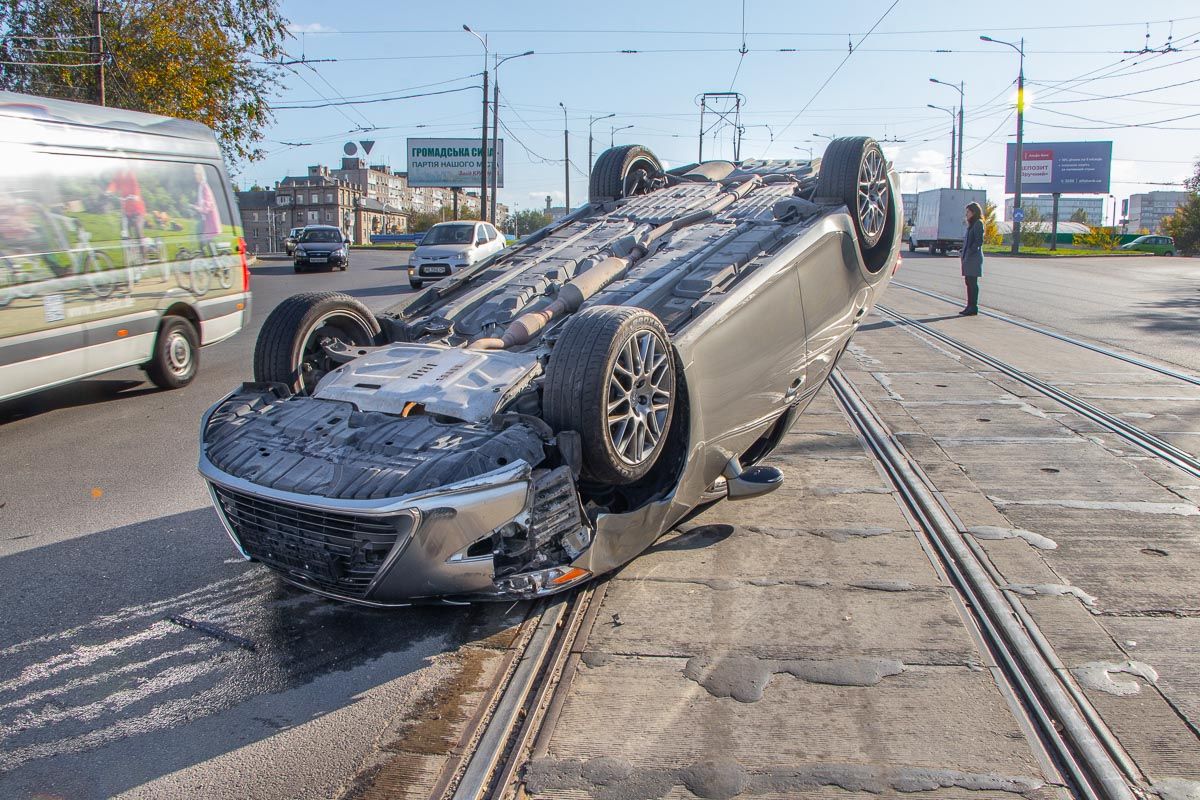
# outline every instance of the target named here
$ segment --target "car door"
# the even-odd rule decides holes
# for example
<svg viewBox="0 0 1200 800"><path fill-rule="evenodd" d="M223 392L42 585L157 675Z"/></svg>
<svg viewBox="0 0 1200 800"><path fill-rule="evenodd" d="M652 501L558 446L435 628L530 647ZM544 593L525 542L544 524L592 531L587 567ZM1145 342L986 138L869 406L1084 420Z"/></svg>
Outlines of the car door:
<svg viewBox="0 0 1200 800"><path fill-rule="evenodd" d="M870 290L858 266L854 240L847 236L828 237L813 247L798 268L809 361L807 380L809 386L818 384L829 371L865 309L870 297Z"/></svg>

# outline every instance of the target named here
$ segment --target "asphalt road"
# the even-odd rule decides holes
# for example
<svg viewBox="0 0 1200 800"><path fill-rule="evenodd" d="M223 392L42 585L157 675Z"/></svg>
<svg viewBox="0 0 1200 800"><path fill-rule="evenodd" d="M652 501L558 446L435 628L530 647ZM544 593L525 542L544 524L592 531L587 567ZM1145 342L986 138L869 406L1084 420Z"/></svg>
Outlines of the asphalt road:
<svg viewBox="0 0 1200 800"><path fill-rule="evenodd" d="M1176 257L1017 258L990 254L985 257L984 276L981 280L981 306L1080 337L1114 346L1192 370L1200 370L1200 349L1195 338L1200 307L1200 259ZM906 252L897 281L961 298L965 296L957 258ZM890 292L905 292L894 285Z"/></svg>
<svg viewBox="0 0 1200 800"><path fill-rule="evenodd" d="M276 303L299 291L338 289L380 310L409 291L405 274L406 252L357 253L348 272L295 275L288 260L266 260L252 269L253 324L230 340L203 351L197 380L183 391L159 392L134 368L0 404L0 694L0 797L205 796L196 787L219 787L229 797L333 797L359 769L382 731L423 687L437 683L448 668L437 657L504 624L506 609L497 607L370 611L316 598L277 582L262 567L241 562L220 526L196 469L198 420L205 409L249 375L257 329ZM213 627L187 627L191 620Z"/></svg>

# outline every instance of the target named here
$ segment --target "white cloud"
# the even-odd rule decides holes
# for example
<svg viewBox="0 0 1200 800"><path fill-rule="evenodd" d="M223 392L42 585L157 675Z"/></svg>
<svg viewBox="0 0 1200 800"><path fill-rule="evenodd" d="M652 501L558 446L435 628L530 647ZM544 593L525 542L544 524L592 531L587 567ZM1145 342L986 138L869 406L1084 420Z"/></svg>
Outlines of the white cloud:
<svg viewBox="0 0 1200 800"><path fill-rule="evenodd" d="M549 195L552 199L552 205L562 205L565 196L563 190L543 190L539 191L532 191L528 193L529 198L537 203L539 208L544 207L545 199Z"/></svg>
<svg viewBox="0 0 1200 800"><path fill-rule="evenodd" d="M290 33L294 35L305 33L335 33L336 29L325 25L319 22L314 22L310 23L290 23L288 27Z"/></svg>

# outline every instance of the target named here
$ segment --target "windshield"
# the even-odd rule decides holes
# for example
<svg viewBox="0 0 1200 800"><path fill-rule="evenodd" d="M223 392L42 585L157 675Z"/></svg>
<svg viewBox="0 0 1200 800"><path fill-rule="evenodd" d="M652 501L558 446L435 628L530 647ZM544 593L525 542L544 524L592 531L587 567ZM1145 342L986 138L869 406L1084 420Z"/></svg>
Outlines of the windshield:
<svg viewBox="0 0 1200 800"><path fill-rule="evenodd" d="M318 230L309 230L304 232L300 240L305 243L332 243L341 241L341 236L339 231L331 229L322 229Z"/></svg>
<svg viewBox="0 0 1200 800"><path fill-rule="evenodd" d="M453 224L451 225L437 225L430 229L422 240L420 245L455 244L469 244L473 243L474 224Z"/></svg>

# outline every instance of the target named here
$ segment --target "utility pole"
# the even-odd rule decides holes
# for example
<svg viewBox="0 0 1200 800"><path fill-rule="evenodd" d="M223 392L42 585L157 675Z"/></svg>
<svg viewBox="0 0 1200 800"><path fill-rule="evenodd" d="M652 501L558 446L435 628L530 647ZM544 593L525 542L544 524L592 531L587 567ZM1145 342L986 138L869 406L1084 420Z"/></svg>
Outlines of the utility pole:
<svg viewBox="0 0 1200 800"><path fill-rule="evenodd" d="M105 56L102 28L100 0L95 0L93 20L94 50L96 57L96 100L99 106L106 106L105 77L105 68L104 64Z"/></svg>
<svg viewBox="0 0 1200 800"><path fill-rule="evenodd" d="M559 105L563 109L564 117L564 168L565 212L569 215L571 209L570 202L570 172L569 149L569 136L567 110L564 104L560 100Z"/></svg>
<svg viewBox="0 0 1200 800"><path fill-rule="evenodd" d="M951 136L950 151L950 188L956 188L955 180L956 172L956 158L957 154L956 143L956 114L953 108L947 108L938 106L931 104L927 104L927 107L943 111L949 114L951 119L951 127L950 132Z"/></svg>
<svg viewBox="0 0 1200 800"><path fill-rule="evenodd" d="M1023 146L1024 79L1023 64L1024 58L1023 37L1019 40L1019 44L998 40L983 34L980 39L987 42L1003 44L1018 52L1019 56L1019 66L1017 100L1017 124L1015 152L1012 167L1014 171L1014 207L1011 253L1019 254L1021 233L1021 221L1017 212L1021 208L1022 194Z"/></svg>
<svg viewBox="0 0 1200 800"><path fill-rule="evenodd" d="M493 83L492 128L493 155L491 172L490 221L495 225L497 216L497 202L498 174L500 170L498 136L499 96L499 67L508 60L533 55L535 51L526 51L526 52L500 59L498 54L494 56Z"/></svg>
<svg viewBox="0 0 1200 800"><path fill-rule="evenodd" d="M595 122L605 119L616 117L615 112L609 114L597 117L589 117L589 124L588 151L588 163L589 179L593 163L593 127Z"/></svg>
<svg viewBox="0 0 1200 800"><path fill-rule="evenodd" d="M481 137L481 167L480 190L480 220L487 221L488 165L488 87L489 76L487 60L488 56L488 47L486 38L473 31L468 25L464 24L463 29L477 38L484 48L484 67L482 77L482 114Z"/></svg>
<svg viewBox="0 0 1200 800"><path fill-rule="evenodd" d="M957 173L952 168L951 183L951 188L962 189L963 161L963 149L964 137L963 132L965 109L965 83L961 81L956 85L931 77L929 82L950 87L959 93L960 99L957 116Z"/></svg>

